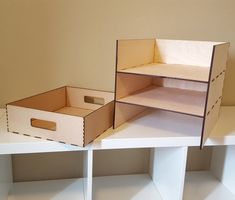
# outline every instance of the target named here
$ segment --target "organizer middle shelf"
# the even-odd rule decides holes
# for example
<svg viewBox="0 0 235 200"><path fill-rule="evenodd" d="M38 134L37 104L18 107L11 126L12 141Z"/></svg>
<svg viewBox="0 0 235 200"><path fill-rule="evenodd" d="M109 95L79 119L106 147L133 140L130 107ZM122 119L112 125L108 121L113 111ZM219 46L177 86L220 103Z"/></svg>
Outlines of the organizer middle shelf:
<svg viewBox="0 0 235 200"><path fill-rule="evenodd" d="M116 101L126 103L161 109L203 117L205 108L206 97L207 85L206 83L202 83L190 81L179 80L166 78L162 78L150 76L136 75L131 75L127 74L117 73L116 92Z"/></svg>
<svg viewBox="0 0 235 200"><path fill-rule="evenodd" d="M204 111L205 99L206 93L197 91L179 89L177 88L172 88L153 86L151 86L144 89L138 91L134 93L129 96L122 98L117 101L125 103L130 103L140 105L167 110L183 113L189 114L202 117L204 115Z"/></svg>

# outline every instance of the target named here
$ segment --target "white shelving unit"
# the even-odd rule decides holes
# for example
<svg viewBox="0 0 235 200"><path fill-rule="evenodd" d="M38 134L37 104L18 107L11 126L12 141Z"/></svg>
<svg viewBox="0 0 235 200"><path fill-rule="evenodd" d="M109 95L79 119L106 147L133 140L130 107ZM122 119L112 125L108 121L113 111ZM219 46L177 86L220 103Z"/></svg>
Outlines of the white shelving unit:
<svg viewBox="0 0 235 200"><path fill-rule="evenodd" d="M235 113L235 107L227 106L221 108L220 117L206 145L207 146L221 145L218 147L214 147L211 165L211 168L206 171L200 171L186 172L186 163L188 146L195 146L198 148L200 144L200 135L196 129L200 129L200 123L196 124L194 118L191 123L190 118L178 113L157 111L145 111L149 114L142 113L143 117L138 117L124 124L114 131L110 129L90 144L84 148L34 138L7 132L6 126L5 109L1 109L0 114L0 153L0 200L26 200L30 199L43 200L81 199L88 200L102 200L120 198L124 200L140 200L145 199L146 195L149 199L170 200L191 199L195 197L198 200L218 200L223 199L234 200L235 182L234 184L235 177L233 171L235 163L234 158L235 152L235 127L234 123ZM11 160L11 155L21 153L58 152L60 151L81 151L84 156L84 166L77 166L83 168L84 172L83 178L77 179L24 182L12 183ZM130 148L147 148L151 150L148 173L144 172L139 174L126 174L112 175L107 172L106 176L97 177L92 174L96 166L92 161L96 158L94 152L101 150L106 151L118 149L128 149ZM169 127L163 126L159 128L157 132L150 128L157 123L162 124L165 118L171 122L171 118L174 119ZM144 126L147 120L149 126ZM187 119L187 123L181 123ZM214 172L216 169L218 177ZM120 159L119 162L126 162Z"/></svg>

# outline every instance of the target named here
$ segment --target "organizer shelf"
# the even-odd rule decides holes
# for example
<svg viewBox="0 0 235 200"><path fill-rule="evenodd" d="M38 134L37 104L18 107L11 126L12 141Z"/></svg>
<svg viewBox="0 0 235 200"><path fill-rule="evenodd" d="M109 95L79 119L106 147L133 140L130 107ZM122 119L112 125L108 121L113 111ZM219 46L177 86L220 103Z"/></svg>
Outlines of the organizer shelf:
<svg viewBox="0 0 235 200"><path fill-rule="evenodd" d="M219 110L222 97L222 91L228 53L229 43L223 42L182 41L178 40L144 39L138 40L117 40L116 86L115 89L116 93L115 100L116 100L115 109L115 120L114 127L117 127L135 116L148 109L158 109L180 113L195 116L202 118L202 129L198 132L202 135L201 142L202 147L208 138L218 118ZM124 103L131 107L123 109Z"/></svg>

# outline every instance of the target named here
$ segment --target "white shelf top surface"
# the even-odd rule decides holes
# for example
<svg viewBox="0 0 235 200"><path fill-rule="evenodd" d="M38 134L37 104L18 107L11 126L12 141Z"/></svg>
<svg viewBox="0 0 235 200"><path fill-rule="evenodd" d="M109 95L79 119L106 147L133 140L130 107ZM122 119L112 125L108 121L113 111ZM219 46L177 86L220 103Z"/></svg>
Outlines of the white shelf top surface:
<svg viewBox="0 0 235 200"><path fill-rule="evenodd" d="M93 199L96 200L130 200L142 200L147 198L149 200L162 200L161 196L160 194L149 175L145 174L141 174L137 175L123 175L115 176L95 177L93 180L93 188L94 186Z"/></svg>
<svg viewBox="0 0 235 200"><path fill-rule="evenodd" d="M83 148L51 141L44 140L17 134L7 132L6 123L5 109L0 109L0 154L36 153L41 152L73 151L77 151L91 149L107 149L157 147L192 146L200 146L200 135L199 131L200 125L199 123L192 123L190 116L184 117L186 116L175 113L169 112L157 111L160 113L152 113L141 118L136 118L133 120L126 123L114 130L111 128L101 135L92 143ZM219 120L206 144L207 145L235 145L235 125L234 121L235 117L235 106L225 106L221 108L221 112ZM160 125L157 129L153 128L157 122ZM189 123L183 123L181 122L187 119ZM164 118L170 121L164 121ZM153 117L156 115L157 118Z"/></svg>
<svg viewBox="0 0 235 200"><path fill-rule="evenodd" d="M102 145L108 148L118 147L127 148L131 146L142 147L150 147L148 146L157 147L184 146L198 146L200 143L200 137L202 126L202 118L185 115L177 113L163 111L161 110L155 110L151 111L145 112L126 123L122 125L113 131L108 137L104 137L101 141Z"/></svg>
<svg viewBox="0 0 235 200"><path fill-rule="evenodd" d="M184 191L184 200L235 200L235 196L215 177L212 175L210 171L197 171L193 172L187 172L186 175Z"/></svg>
<svg viewBox="0 0 235 200"><path fill-rule="evenodd" d="M80 179L69 179L59 180L43 181L23 182L13 183L12 186L8 199L9 200L63 200L79 200L77 199L83 200L84 198L83 184L83 180L82 178Z"/></svg>

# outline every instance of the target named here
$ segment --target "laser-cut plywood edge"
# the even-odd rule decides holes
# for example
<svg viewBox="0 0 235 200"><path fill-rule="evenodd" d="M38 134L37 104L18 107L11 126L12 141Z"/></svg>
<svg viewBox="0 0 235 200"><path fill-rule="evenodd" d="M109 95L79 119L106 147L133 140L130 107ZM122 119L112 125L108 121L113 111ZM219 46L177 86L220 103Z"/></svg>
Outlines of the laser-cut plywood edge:
<svg viewBox="0 0 235 200"><path fill-rule="evenodd" d="M220 107L222 98L223 86L225 74L227 63L228 55L229 43L223 43L214 46L211 70L210 75L210 82L209 80L207 99L204 115L203 127L201 139L201 147L202 149L204 145L209 137L212 130L217 120L218 120Z"/></svg>
<svg viewBox="0 0 235 200"><path fill-rule="evenodd" d="M84 136L84 145L86 145L88 144L96 138L103 133L108 129L113 126L113 124L114 118L113 120L114 114L114 101L112 101L101 107L97 110L90 114L84 117L84 133L86 133Z"/></svg>

